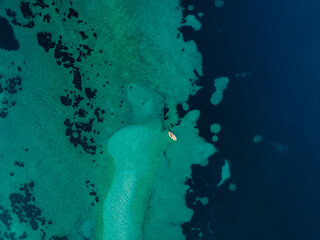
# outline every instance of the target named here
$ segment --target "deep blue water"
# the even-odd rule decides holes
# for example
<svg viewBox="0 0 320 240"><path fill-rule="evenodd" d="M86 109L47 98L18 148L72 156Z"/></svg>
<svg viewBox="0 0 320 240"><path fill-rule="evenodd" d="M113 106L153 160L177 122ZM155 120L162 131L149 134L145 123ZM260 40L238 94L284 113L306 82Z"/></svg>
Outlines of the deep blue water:
<svg viewBox="0 0 320 240"><path fill-rule="evenodd" d="M191 108L202 109L198 124L201 135L210 141L212 135L208 130L211 122L218 122L223 126L216 145L219 151L206 169L194 165L192 189L197 194L190 193L187 198L190 207L196 210L192 222L183 226L190 239L197 239L197 233L189 229L197 225L205 232L204 239L320 239L320 152L320 100L320 3L314 0L310 1L285 0L280 2L247 0L241 1L225 1L223 8L215 8L212 1L183 1L186 5L195 4L195 12L200 11L204 12L203 27L200 32L194 32L187 28L183 29L185 39L195 39L203 56L205 76L199 81L204 87L197 96L189 100ZM224 76L230 77L229 86L220 105L213 107L209 101L213 89L213 78ZM231 162L232 177L229 181L237 184L238 189L231 194L225 185L223 189L214 188L219 180L220 169L224 158ZM192 206L196 194L208 196L210 201L208 206L203 207L199 204ZM263 142L253 144L252 137L257 134L263 135ZM252 73L244 78L236 78L235 73ZM274 145L282 146L284 151L279 151ZM209 221L212 233L207 228Z"/></svg>

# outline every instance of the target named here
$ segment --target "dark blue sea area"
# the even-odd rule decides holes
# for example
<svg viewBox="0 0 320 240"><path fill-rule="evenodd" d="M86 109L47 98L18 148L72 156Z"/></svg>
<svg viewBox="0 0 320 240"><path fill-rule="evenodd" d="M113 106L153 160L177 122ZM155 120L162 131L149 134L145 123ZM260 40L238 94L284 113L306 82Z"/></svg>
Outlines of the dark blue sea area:
<svg viewBox="0 0 320 240"><path fill-rule="evenodd" d="M255 239L264 240L303 239L316 240L320 238L320 106L320 3L316 1L285 0L281 1L251 0L235 1L225 0L223 7L214 7L214 1L201 0L195 1L183 0L183 6L194 5L194 11L185 10L185 14L203 12L201 31L196 32L187 27L182 29L184 38L195 40L203 57L204 75L199 82L203 87L196 96L189 99L190 109L201 109L201 115L198 124L200 135L212 143L212 134L209 129L212 123L217 122L222 128L219 134L219 140L215 145L219 151L211 160L207 167L193 166L192 178L188 182L190 189L187 195L187 203L195 212L191 221L183 225L184 231L188 239L248 240ZM222 76L229 77L229 84L224 93L223 101L217 107L210 104L211 95L214 90L213 79ZM231 177L219 188L215 187L220 180L221 168L226 158L231 162ZM209 196L209 204L205 206L196 201L196 196ZM238 186L234 192L229 191L227 185L232 182ZM263 141L256 143L252 140L255 135L261 135ZM244 77L239 77L238 73L247 73ZM199 238L199 228L204 235Z"/></svg>

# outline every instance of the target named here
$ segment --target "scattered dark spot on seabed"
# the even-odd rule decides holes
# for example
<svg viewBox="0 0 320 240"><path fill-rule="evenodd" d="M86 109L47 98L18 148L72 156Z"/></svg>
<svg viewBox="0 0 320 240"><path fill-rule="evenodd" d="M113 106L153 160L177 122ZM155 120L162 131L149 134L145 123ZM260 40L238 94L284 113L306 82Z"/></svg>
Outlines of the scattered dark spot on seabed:
<svg viewBox="0 0 320 240"><path fill-rule="evenodd" d="M39 46L43 47L45 51L45 52L49 52L50 49L54 48L56 44L52 41L52 34L50 33L44 32L40 32L37 34L37 38Z"/></svg>
<svg viewBox="0 0 320 240"><path fill-rule="evenodd" d="M24 222L29 224L33 230L37 230L41 224L42 226L46 224L46 220L41 216L41 211L34 203L35 199L32 195L34 185L33 181L32 183L26 184L19 188L19 192L10 194L9 198L11 203L12 211L15 215L19 218L20 222Z"/></svg>
<svg viewBox="0 0 320 240"><path fill-rule="evenodd" d="M84 31L80 31L80 34L81 36L84 40L88 38L88 37L85 33Z"/></svg>
<svg viewBox="0 0 320 240"><path fill-rule="evenodd" d="M10 215L8 210L3 208L4 207L0 206L0 221L6 226L7 230L10 230L12 223L12 219L11 215Z"/></svg>
<svg viewBox="0 0 320 240"><path fill-rule="evenodd" d="M69 12L67 16L70 20L72 17L77 18L78 18L79 15L77 11L76 12L73 8L69 8Z"/></svg>
<svg viewBox="0 0 320 240"><path fill-rule="evenodd" d="M96 96L97 91L98 90L94 89L93 90L89 88L85 88L85 93L88 99L90 100Z"/></svg>
<svg viewBox="0 0 320 240"><path fill-rule="evenodd" d="M76 146L81 145L86 153L88 153L94 155L96 152L97 147L94 145L89 145L88 141L89 142L93 144L94 142L93 138L88 139L87 137L82 135L82 131L87 133L92 131L92 127L94 119L89 119L88 123L75 122L71 122L71 120L70 119L66 119L64 123L67 128L66 131L66 136L69 136L69 139L72 144L76 147Z"/></svg>
<svg viewBox="0 0 320 240"><path fill-rule="evenodd" d="M94 109L93 104L86 104L88 109L78 109L81 102L86 101L83 96L87 97L89 101L94 98L97 93L97 89L86 88L83 95L82 80L83 73L82 75L80 68L76 66L76 63L88 58L94 50L87 45L83 44L79 44L76 48L78 52L78 56L74 56L69 50L69 47L63 43L63 36L56 36L55 41L51 32L39 32L37 35L38 44L48 53L53 49L57 65L62 66L67 69L71 69L70 74L72 77L72 82L74 87L73 91L65 90L65 95L60 96L60 100L63 105L67 107L72 107L74 110L74 118L65 120L66 131L65 135L69 137L70 142L76 147L80 144L86 153L92 154L96 153L97 146L94 145L95 142L92 136L97 133L92 131L92 128L94 119L90 119L88 123L76 121L75 117L85 117L88 112L92 112L97 118L97 123L103 122L103 118L100 115L100 108L96 107ZM69 18L78 18L79 14L73 8L69 8L67 13L63 13ZM85 31L81 31L80 33L83 39L89 38ZM90 126L90 128L83 128L83 126ZM59 14L59 8L55 11ZM79 23L83 22L79 19ZM34 14L38 16L38 13ZM48 23L51 21L45 21Z"/></svg>
<svg viewBox="0 0 320 240"><path fill-rule="evenodd" d="M0 103L0 118L6 118L9 113L9 109L16 105L16 101L14 100L15 96L18 92L22 90L21 83L22 85L22 79L18 76L10 78L8 78L5 76L0 74L0 94L2 95L2 99Z"/></svg>
<svg viewBox="0 0 320 240"><path fill-rule="evenodd" d="M11 23L16 26L27 28L33 28L34 26L34 22L32 20L25 24L19 23L16 18L16 14L13 10L9 9L6 9L6 13L9 18L11 18Z"/></svg>
<svg viewBox="0 0 320 240"><path fill-rule="evenodd" d="M98 194L95 190L95 184L91 183L90 184L90 180L87 180L85 184L86 184L86 188L90 189L89 195L95 200L90 203L92 204L90 205L95 206L95 204L99 202L99 198Z"/></svg>
<svg viewBox="0 0 320 240"><path fill-rule="evenodd" d="M70 106L72 103L72 101L69 97L69 95L65 96L61 96L60 99L61 103L66 106Z"/></svg>
<svg viewBox="0 0 320 240"><path fill-rule="evenodd" d="M9 199L11 203L11 209L6 209L0 205L0 240L16 240L27 239L27 233L25 232L19 235L16 234L15 229L12 229L14 215L18 218L20 223L25 223L29 225L33 231L39 231L41 239L45 239L47 234L43 229L47 228L53 223L52 220L47 221L42 215L42 211L38 208L36 204L36 200L32 194L35 184L33 182L22 184L17 193L10 193ZM49 240L68 240L66 236L58 237L60 236L52 236Z"/></svg>
<svg viewBox="0 0 320 240"><path fill-rule="evenodd" d="M20 167L24 167L24 163L22 162L15 161L14 164L15 166Z"/></svg>
<svg viewBox="0 0 320 240"><path fill-rule="evenodd" d="M103 122L103 116L102 118L100 114L104 114L104 113L103 109L101 112L101 109L98 107L96 108L94 113L96 117L98 122Z"/></svg>
<svg viewBox="0 0 320 240"><path fill-rule="evenodd" d="M48 14L47 14L43 16L43 22L45 22L50 23L51 20L51 16Z"/></svg>
<svg viewBox="0 0 320 240"><path fill-rule="evenodd" d="M21 1L20 10L24 18L29 19L34 18L35 16L35 14L34 16L30 8L30 2L27 2Z"/></svg>
<svg viewBox="0 0 320 240"><path fill-rule="evenodd" d="M82 78L84 75L76 64L88 58L95 50L86 44L80 44L71 50L68 45L64 43L63 36L58 36L49 31L36 33L35 38L46 53L54 54L57 65L70 70L71 83L73 87L69 89L65 89L63 94L60 97L61 104L74 110L73 117L62 122L66 129L65 134L69 140L75 147L81 146L85 153L95 155L98 147L102 149L102 145L96 146L94 135L100 133L93 130L93 124L103 122L102 115L106 112L95 104L93 100L99 91L88 87L82 88ZM67 240L67 236L53 236L49 237L44 229L55 223L44 218L41 209L37 206L36 201L32 194L34 186L33 182L21 184L21 186L18 191L10 194L9 199L11 203L11 209L6 209L0 205L0 240L7 239L27 239L27 234L24 232L18 236L11 228L13 219L16 218L22 223L28 224L33 231L39 232L40 239L59 240ZM0 24L6 24L6 27L1 27L1 29L9 29L5 34L0 34L0 44L9 39L10 43L15 45L10 47L16 51L19 47L19 42L15 40L12 27L10 25L9 20L15 27L33 28L35 23L44 25L48 30L54 16L44 13L43 9L51 8L56 4L48 5L44 0L35 0L33 1L20 1L20 14L10 9L5 9L9 21L4 18L0 18ZM9 112L9 108L15 105L14 95L19 93L22 89L22 80L20 76L8 77L0 75L0 92L4 97L1 103L0 113L0 117L6 117ZM62 14L68 17L65 21L79 19L79 14L75 9L70 8L64 13L62 9L55 8L52 14ZM98 193L95 189L95 185L91 183L88 195L92 197L92 207L100 201ZM82 39L99 38L92 27L90 34L84 30L80 32ZM15 161L13 165L17 168L24 168L24 162ZM80 121L89 114L95 116L86 122ZM88 24L82 20L77 20L78 24ZM18 72L22 71L21 66L16 66ZM65 3L72 5L71 0ZM73 53L76 48L76 54ZM102 50L97 53L101 54ZM100 149L99 153L103 153ZM2 229L2 224L5 229ZM8 46L6 42L3 43Z"/></svg>
<svg viewBox="0 0 320 240"><path fill-rule="evenodd" d="M49 5L44 2L46 1L42 0L36 0L34 4L33 2L33 6L37 7L36 6L42 7L40 8L42 9L49 8Z"/></svg>

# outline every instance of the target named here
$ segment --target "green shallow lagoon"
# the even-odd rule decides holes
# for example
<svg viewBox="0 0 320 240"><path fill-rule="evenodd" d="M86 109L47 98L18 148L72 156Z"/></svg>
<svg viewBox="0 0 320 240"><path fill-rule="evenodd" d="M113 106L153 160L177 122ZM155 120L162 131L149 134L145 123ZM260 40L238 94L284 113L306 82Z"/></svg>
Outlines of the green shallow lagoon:
<svg viewBox="0 0 320 240"><path fill-rule="evenodd" d="M120 239L184 239L181 224L191 219L192 211L185 206L184 196L188 188L184 183L191 171L190 164L206 164L208 157L214 153L214 147L199 137L195 125L200 113L194 109L180 120L176 110L177 104L185 104L189 96L196 93L199 87L194 83L202 72L202 59L194 41L185 42L179 30L183 23L182 10L177 0L151 1L144 0L130 1L121 0L69 1L15 1L5 0L0 2L0 15L6 18L13 28L14 37L19 43L19 50L0 49L0 70L1 96L0 123L0 187L0 239L48 239L52 240L81 239L103 240ZM199 27L199 23L190 16L188 24ZM168 135L170 129L179 140L174 142Z"/></svg>

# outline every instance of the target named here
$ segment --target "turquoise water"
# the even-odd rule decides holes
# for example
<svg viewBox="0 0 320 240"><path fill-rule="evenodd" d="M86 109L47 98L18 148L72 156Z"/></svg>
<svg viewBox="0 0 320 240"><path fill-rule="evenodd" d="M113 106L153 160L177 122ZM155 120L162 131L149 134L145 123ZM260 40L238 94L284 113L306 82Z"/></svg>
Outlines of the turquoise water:
<svg viewBox="0 0 320 240"><path fill-rule="evenodd" d="M199 137L196 122L201 113L197 110L191 111L183 118L179 117L176 108L179 103L187 107L186 100L200 89L195 82L202 73L202 58L194 41L185 41L179 29L183 26L189 26L198 31L201 27L200 21L192 15L184 18L178 1L117 1L113 0L103 1L14 1L6 0L0 2L1 24L5 30L1 38L0 61L1 104L0 115L1 192L0 197L0 237L6 239L78 239L185 239L181 224L191 219L192 211L185 204L185 195L188 188L185 182L191 171L191 164L207 165L209 156L215 152L214 146ZM174 133L178 140L174 142L168 135L169 131Z"/></svg>

